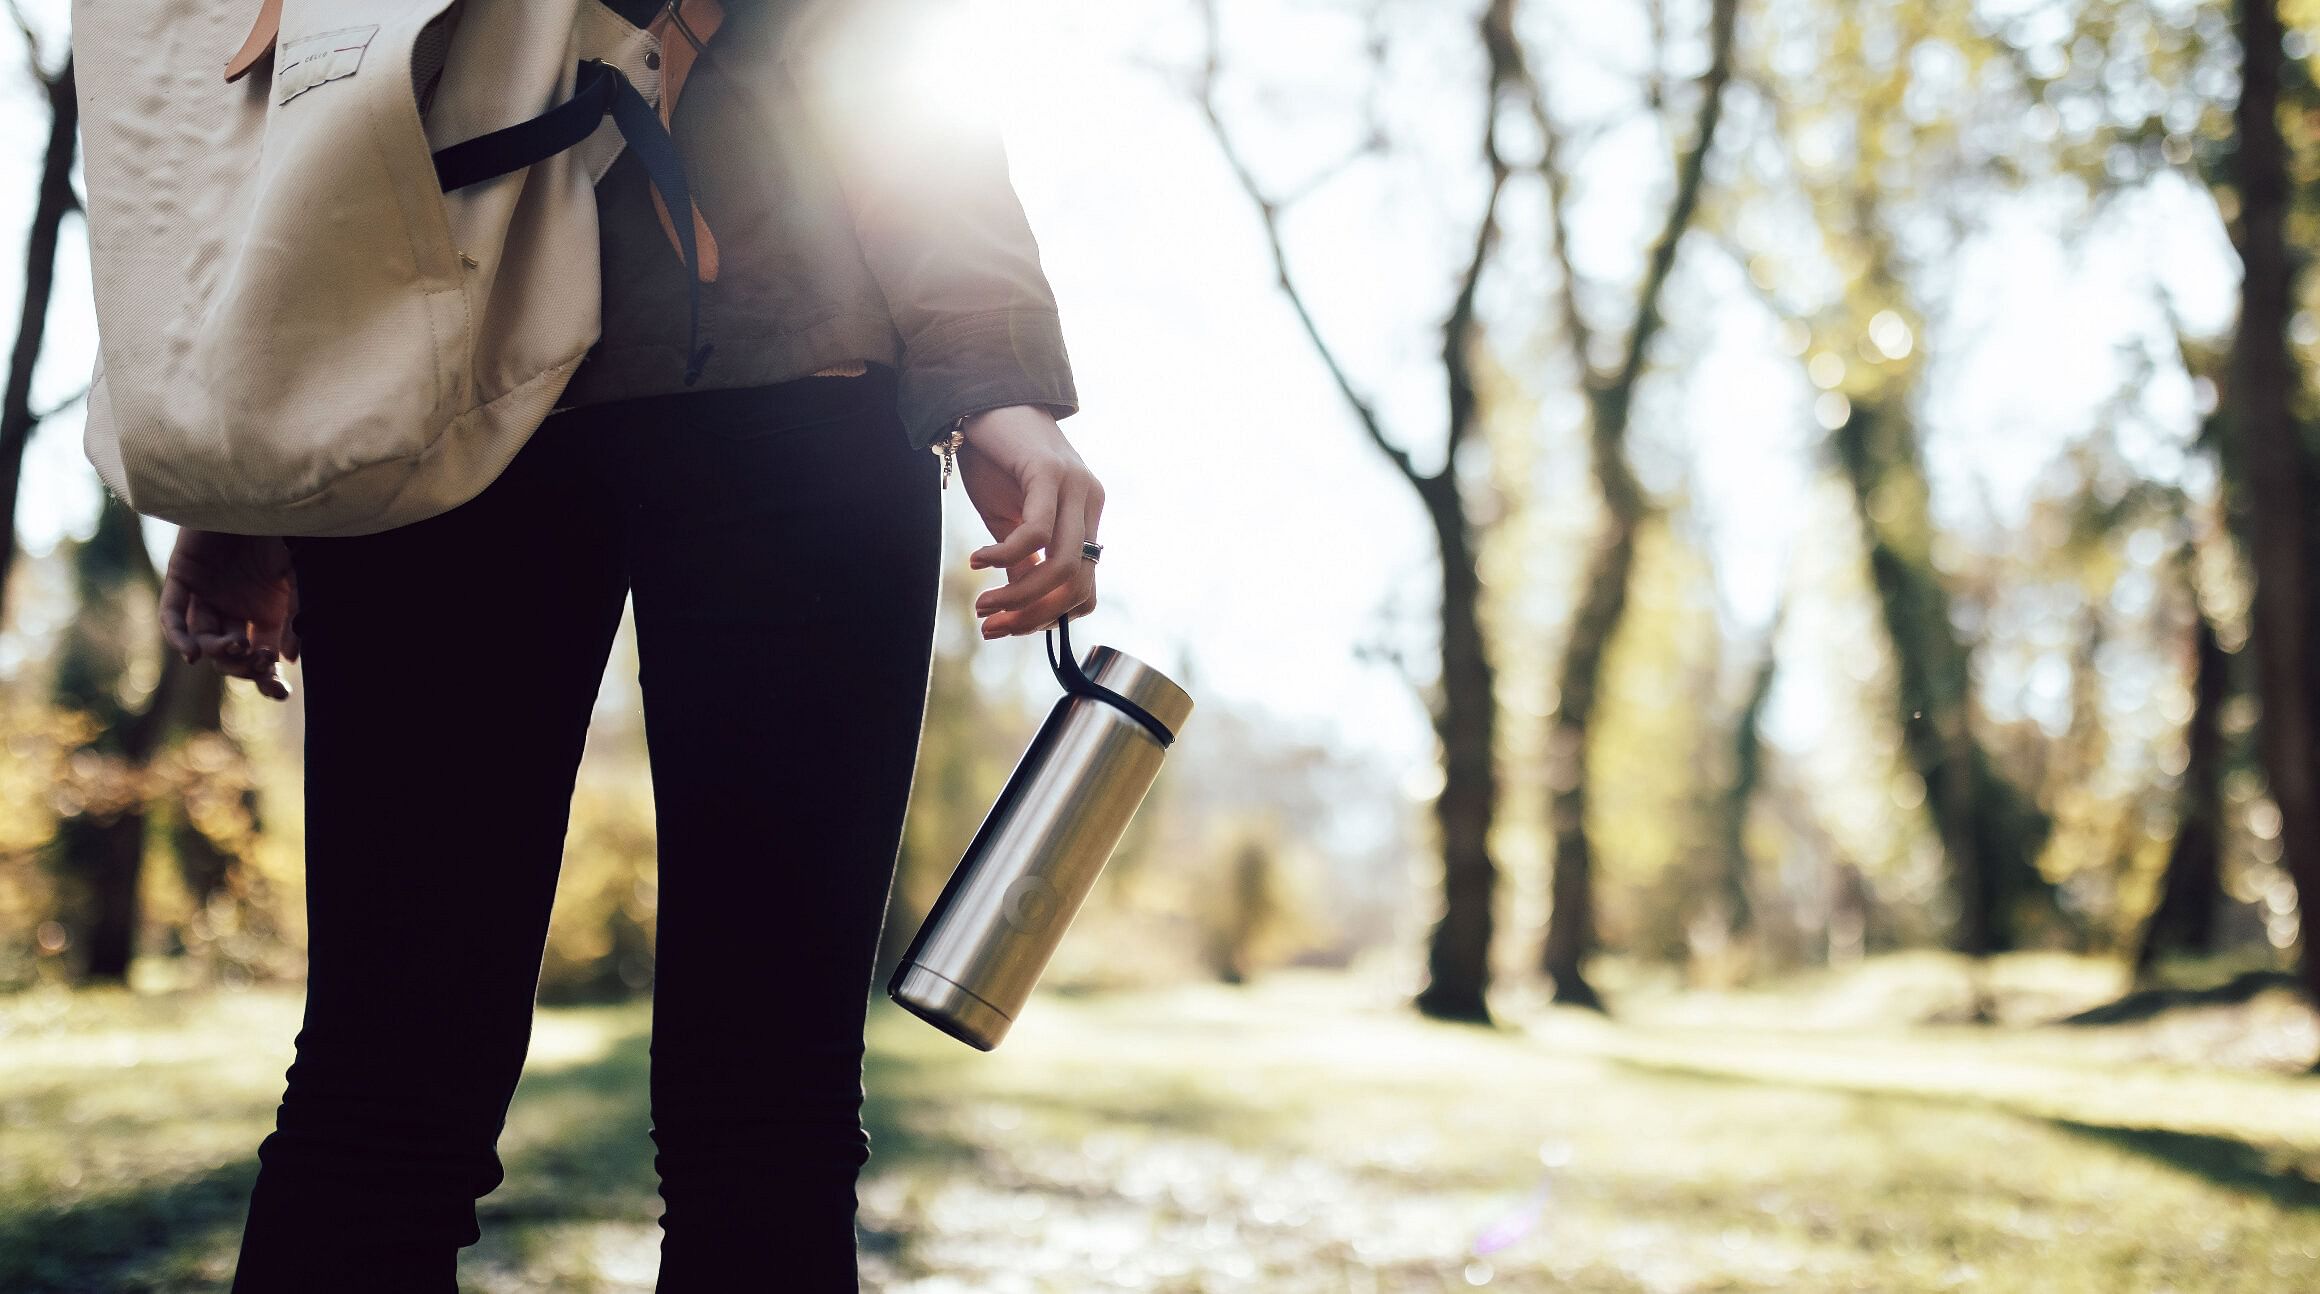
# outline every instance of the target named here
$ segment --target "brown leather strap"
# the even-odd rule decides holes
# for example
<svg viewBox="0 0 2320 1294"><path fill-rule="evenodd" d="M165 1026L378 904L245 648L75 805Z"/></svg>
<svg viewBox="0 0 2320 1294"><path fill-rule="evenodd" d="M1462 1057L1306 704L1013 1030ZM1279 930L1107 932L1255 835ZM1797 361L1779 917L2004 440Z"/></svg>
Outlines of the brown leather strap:
<svg viewBox="0 0 2320 1294"><path fill-rule="evenodd" d="M227 83L236 82L249 73L261 59L273 51L278 37L281 13L281 0L262 0L254 23L241 47L226 63L224 75Z"/></svg>
<svg viewBox="0 0 2320 1294"><path fill-rule="evenodd" d="M677 102L700 53L692 41L697 38L704 46L714 38L725 17L720 0L680 0L677 6L665 6L646 29L660 44L662 63L659 113L664 127L672 127ZM717 245L696 201L693 211L698 258L697 271L700 282L715 282L719 261ZM651 195L657 217L672 246L682 250L670 213L657 190ZM691 37L675 26L673 9L680 9L683 22Z"/></svg>

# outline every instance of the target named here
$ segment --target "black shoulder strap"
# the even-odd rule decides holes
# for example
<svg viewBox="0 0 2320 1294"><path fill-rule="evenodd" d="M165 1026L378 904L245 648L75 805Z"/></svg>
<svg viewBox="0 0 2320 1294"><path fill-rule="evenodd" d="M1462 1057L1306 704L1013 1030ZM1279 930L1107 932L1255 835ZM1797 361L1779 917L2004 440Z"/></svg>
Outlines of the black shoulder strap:
<svg viewBox="0 0 2320 1294"><path fill-rule="evenodd" d="M654 109L618 69L599 60L580 62L573 97L530 119L437 150L433 156L440 184L446 193L515 172L580 144L609 114L646 171L649 180L671 212L692 212L693 206L682 159ZM700 341L700 289L694 224L689 218L673 220L690 283L686 383L693 386L713 347Z"/></svg>
<svg viewBox="0 0 2320 1294"><path fill-rule="evenodd" d="M439 149L432 155L442 190L447 193L519 170L578 145L593 133L612 107L615 85L626 80L610 65L592 60L580 63L574 97L530 119Z"/></svg>

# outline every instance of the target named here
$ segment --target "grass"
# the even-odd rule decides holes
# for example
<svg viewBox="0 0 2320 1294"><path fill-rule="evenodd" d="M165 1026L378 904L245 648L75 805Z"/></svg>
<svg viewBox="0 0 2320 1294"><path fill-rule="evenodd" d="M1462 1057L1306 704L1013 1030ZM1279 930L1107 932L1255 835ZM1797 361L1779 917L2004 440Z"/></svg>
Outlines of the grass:
<svg viewBox="0 0 2320 1294"><path fill-rule="evenodd" d="M869 1084L874 1157L863 1186L865 1287L902 1294L990 1291L1732 1291L2304 1291L2320 1284L2320 1082L2292 1072L2310 1061L2310 1017L2277 1000L2102 1029L1891 1024L1946 968L1908 960L1765 994L1630 993L1616 1023L1510 1000L1510 1025L1490 1031L1418 1021L1391 992L1360 980L1285 974L1242 990L1207 987L1040 999L998 1052L982 1056L895 1012L874 1016ZM255 992L187 996L53 995L0 1001L0 1291L209 1291L226 1287L254 1145L269 1123L298 1010L294 994ZM486 1241L466 1255L462 1282L473 1292L650 1290L658 1231L643 1111L645 1012L616 1007L545 1011L504 1145L509 1182L484 1204Z"/></svg>

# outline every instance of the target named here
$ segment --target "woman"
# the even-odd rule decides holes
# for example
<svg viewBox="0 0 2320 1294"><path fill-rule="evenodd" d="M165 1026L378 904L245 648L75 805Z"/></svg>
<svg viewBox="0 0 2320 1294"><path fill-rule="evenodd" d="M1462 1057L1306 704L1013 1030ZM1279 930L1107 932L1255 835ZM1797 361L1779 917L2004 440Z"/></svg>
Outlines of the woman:
<svg viewBox="0 0 2320 1294"><path fill-rule="evenodd" d="M662 1291L853 1289L863 1017L927 692L948 456L994 538L968 564L1008 577L976 602L985 638L1025 635L1092 608L1101 489L1055 425L1077 405L1053 301L995 137L944 120L942 88L911 80L897 5L687 2L679 13L634 0L612 7L659 32L676 103L671 124L720 263L701 300L714 350L697 383L685 384L687 281L641 169L627 157L601 183L604 333L561 403L501 477L470 503L427 521L367 537L281 540L181 533L161 600L172 646L285 697L278 661L304 662L310 967L307 1008L276 1129L262 1144L236 1291L454 1291L456 1250L479 1239L474 1204L503 1177L494 1144L523 1061L575 770L622 603L633 596L661 856L650 1101L664 1209Z"/></svg>

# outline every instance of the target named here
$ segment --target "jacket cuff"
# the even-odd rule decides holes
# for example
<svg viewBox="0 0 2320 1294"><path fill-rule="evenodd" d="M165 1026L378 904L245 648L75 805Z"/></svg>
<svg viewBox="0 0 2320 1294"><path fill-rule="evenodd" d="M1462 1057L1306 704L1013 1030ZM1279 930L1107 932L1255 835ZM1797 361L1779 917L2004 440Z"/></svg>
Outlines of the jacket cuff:
<svg viewBox="0 0 2320 1294"><path fill-rule="evenodd" d="M988 409L1027 404L1048 406L1058 419L1077 411L1078 403L1057 313L1048 309L1020 308L949 317L927 326L906 340L901 358L898 397L900 414L916 446L927 449L943 439L958 417Z"/></svg>

